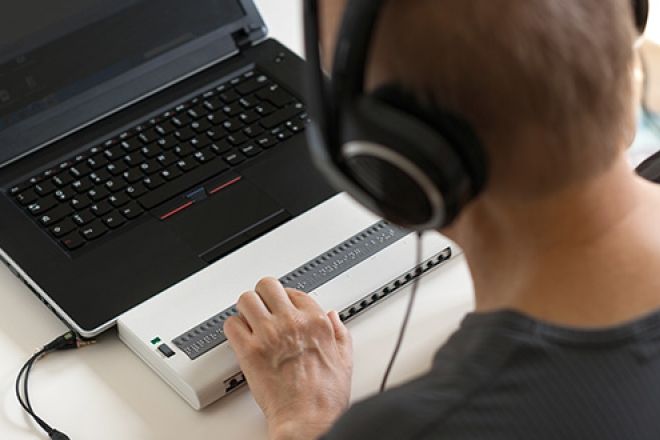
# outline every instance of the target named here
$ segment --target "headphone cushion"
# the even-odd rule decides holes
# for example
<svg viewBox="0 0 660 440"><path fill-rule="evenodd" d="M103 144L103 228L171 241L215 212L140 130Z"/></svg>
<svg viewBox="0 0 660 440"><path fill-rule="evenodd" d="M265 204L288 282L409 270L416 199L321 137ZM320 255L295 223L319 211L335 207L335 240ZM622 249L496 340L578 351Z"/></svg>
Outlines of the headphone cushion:
<svg viewBox="0 0 660 440"><path fill-rule="evenodd" d="M421 105L416 97L411 93L406 91L398 85L386 85L376 90L369 96L415 119L436 133L460 160L462 168L467 172L471 185L470 195L474 196L482 190L487 180L488 170L487 157L484 146L468 122L462 118L436 106L426 105Z"/></svg>

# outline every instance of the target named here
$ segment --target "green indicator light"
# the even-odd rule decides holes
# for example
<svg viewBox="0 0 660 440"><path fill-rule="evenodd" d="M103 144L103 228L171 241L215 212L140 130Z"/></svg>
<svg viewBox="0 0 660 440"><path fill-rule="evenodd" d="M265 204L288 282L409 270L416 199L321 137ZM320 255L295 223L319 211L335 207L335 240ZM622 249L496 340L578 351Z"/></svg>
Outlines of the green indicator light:
<svg viewBox="0 0 660 440"><path fill-rule="evenodd" d="M155 345L161 342L161 338L159 337L155 337L155 338L151 340L151 344Z"/></svg>

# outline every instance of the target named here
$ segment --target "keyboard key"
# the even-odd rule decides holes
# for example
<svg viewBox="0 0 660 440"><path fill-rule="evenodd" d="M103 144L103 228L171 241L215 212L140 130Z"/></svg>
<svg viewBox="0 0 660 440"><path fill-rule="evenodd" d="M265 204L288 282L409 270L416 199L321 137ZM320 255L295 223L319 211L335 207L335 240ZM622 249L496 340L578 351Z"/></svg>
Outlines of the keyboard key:
<svg viewBox="0 0 660 440"><path fill-rule="evenodd" d="M153 159L145 162L140 165L139 168L142 172L142 173L146 175L150 175L156 173L162 169L163 168L162 164L155 159Z"/></svg>
<svg viewBox="0 0 660 440"><path fill-rule="evenodd" d="M73 188L69 187L65 187L67 188L60 189L54 192L54 195L56 199L60 202L64 202L72 198L77 195L76 191Z"/></svg>
<svg viewBox="0 0 660 440"><path fill-rule="evenodd" d="M80 230L80 234L88 241L96 239L105 234L108 230L101 220L95 220L95 221L86 226Z"/></svg>
<svg viewBox="0 0 660 440"><path fill-rule="evenodd" d="M257 98L257 97L253 95L254 96L249 96L241 98L239 102L244 109L250 109L262 103L262 101Z"/></svg>
<svg viewBox="0 0 660 440"><path fill-rule="evenodd" d="M72 216L72 220L79 226L83 226L95 220L96 216L88 209L86 209L82 211L77 213Z"/></svg>
<svg viewBox="0 0 660 440"><path fill-rule="evenodd" d="M245 81L236 87L236 91L240 94L244 96L252 93L268 85L268 79L265 75L261 75Z"/></svg>
<svg viewBox="0 0 660 440"><path fill-rule="evenodd" d="M233 166L235 166L241 163L245 160L245 156L241 153L239 152L235 152L224 156L223 159L229 164Z"/></svg>
<svg viewBox="0 0 660 440"><path fill-rule="evenodd" d="M101 184L110 179L111 175L108 171L104 169L100 169L100 170L94 172L89 175L89 179L97 185Z"/></svg>
<svg viewBox="0 0 660 440"><path fill-rule="evenodd" d="M157 157L157 159L161 165L163 167L167 167L172 164L176 162L179 158L177 155L172 152L168 151L166 151Z"/></svg>
<svg viewBox="0 0 660 440"><path fill-rule="evenodd" d="M237 115L242 111L242 107L237 103L238 104L231 105L227 105L223 106L222 111L226 116L233 117Z"/></svg>
<svg viewBox="0 0 660 440"><path fill-rule="evenodd" d="M69 169L70 174L75 178L79 179L84 176L92 172L92 168L86 163L77 163Z"/></svg>
<svg viewBox="0 0 660 440"><path fill-rule="evenodd" d="M59 187L63 187L71 183L74 179L74 177L67 171L61 173L56 175L52 178L52 182L57 186Z"/></svg>
<svg viewBox="0 0 660 440"><path fill-rule="evenodd" d="M272 147L278 143L278 142L275 137L268 136L264 136L257 139L257 144L261 147L265 149Z"/></svg>
<svg viewBox="0 0 660 440"><path fill-rule="evenodd" d="M212 142L209 138L205 136L200 136L202 137L195 137L189 140L187 144L193 148L193 149L197 150L207 146Z"/></svg>
<svg viewBox="0 0 660 440"><path fill-rule="evenodd" d="M112 210L113 208L109 202L104 200L98 203L91 205L89 209L97 216L102 216L106 214Z"/></svg>
<svg viewBox="0 0 660 440"><path fill-rule="evenodd" d="M129 186L125 189L125 193L134 199L139 197L143 195L148 192L148 190L145 185L139 182Z"/></svg>
<svg viewBox="0 0 660 440"><path fill-rule="evenodd" d="M137 137L133 137L133 138L125 140L121 142L121 146L125 152L129 153L137 150L143 146L142 142Z"/></svg>
<svg viewBox="0 0 660 440"><path fill-rule="evenodd" d="M88 191L87 194L93 201L99 201L105 198L110 194L108 190L104 187L97 187L99 188L94 188Z"/></svg>
<svg viewBox="0 0 660 440"><path fill-rule="evenodd" d="M38 199L38 196L34 190L35 189L28 189L16 195L16 199L20 204L24 206L32 203Z"/></svg>
<svg viewBox="0 0 660 440"><path fill-rule="evenodd" d="M217 143L212 144L210 147L216 155L220 155L224 153L228 152L233 148L231 144L224 140Z"/></svg>
<svg viewBox="0 0 660 440"><path fill-rule="evenodd" d="M296 116L302 112L303 110L294 106L289 106L284 109L277 112L269 116L264 118L260 121L261 125L268 129L270 129L282 124Z"/></svg>
<svg viewBox="0 0 660 440"><path fill-rule="evenodd" d="M122 206L129 202L131 199L126 193L122 192L120 193L114 194L112 195L107 199L109 203L113 206L117 208Z"/></svg>
<svg viewBox="0 0 660 440"><path fill-rule="evenodd" d="M132 183L137 182L143 179L145 175L141 172L139 168L131 168L123 173L122 175L125 180L129 183Z"/></svg>
<svg viewBox="0 0 660 440"><path fill-rule="evenodd" d="M257 155L262 152L261 148L253 144L250 144L240 148L240 150L245 156L249 157L253 157Z"/></svg>
<svg viewBox="0 0 660 440"><path fill-rule="evenodd" d="M227 141L233 145L236 146L241 145L248 141L249 139L244 134L240 133L236 133L227 137Z"/></svg>
<svg viewBox="0 0 660 440"><path fill-rule="evenodd" d="M32 184L27 182L22 184L16 185L12 187L8 190L9 195L14 196L26 190L32 186Z"/></svg>
<svg viewBox="0 0 660 440"><path fill-rule="evenodd" d="M243 129L243 134L244 134L250 138L253 138L258 136L262 134L265 130L265 129L258 124L254 124L250 126Z"/></svg>
<svg viewBox="0 0 660 440"><path fill-rule="evenodd" d="M223 128L219 126L207 131L206 134L208 138L214 141L220 140L228 135L228 132Z"/></svg>
<svg viewBox="0 0 660 440"><path fill-rule="evenodd" d="M130 167L135 167L139 165L143 160L143 158L140 153L135 153L124 155L123 162Z"/></svg>
<svg viewBox="0 0 660 440"><path fill-rule="evenodd" d="M267 116L271 114L277 110L278 109L271 104L269 103L264 103L262 104L257 106L253 109L262 116Z"/></svg>
<svg viewBox="0 0 660 440"><path fill-rule="evenodd" d="M191 128L197 133L203 133L212 128L212 124L206 119L205 119L198 121L194 122L191 124Z"/></svg>
<svg viewBox="0 0 660 440"><path fill-rule="evenodd" d="M47 227L52 225L61 220L73 212L70 207L66 205L60 205L56 207L43 214L39 217L39 221L42 225Z"/></svg>
<svg viewBox="0 0 660 440"><path fill-rule="evenodd" d="M75 210L80 210L87 207L88 206L93 202L91 200L87 195L83 194L81 195L76 196L69 202L70 206Z"/></svg>
<svg viewBox="0 0 660 440"><path fill-rule="evenodd" d="M145 209L151 209L159 205L190 188L214 176L219 174L228 169L228 167L220 161L215 160L207 163L185 174L179 178L157 189L146 194L138 200Z"/></svg>
<svg viewBox="0 0 660 440"><path fill-rule="evenodd" d="M225 90L224 92L218 93L218 97L224 102L228 104L232 103L241 98L240 97L240 96L236 91L232 90Z"/></svg>
<svg viewBox="0 0 660 440"><path fill-rule="evenodd" d="M159 146L155 144L150 144L143 147L142 147L141 151L144 156L149 159L153 158L157 156L162 152L162 148Z"/></svg>
<svg viewBox="0 0 660 440"><path fill-rule="evenodd" d="M184 173L190 171L198 166L199 165L195 161L190 158L185 158L185 159L178 160L177 165Z"/></svg>
<svg viewBox="0 0 660 440"><path fill-rule="evenodd" d="M120 209L120 213L125 217L130 220L134 219L140 216L144 211L137 203L133 202L128 205Z"/></svg>
<svg viewBox="0 0 660 440"><path fill-rule="evenodd" d="M115 177L105 182L105 188L109 190L111 192L115 193L125 188L128 184L123 178Z"/></svg>
<svg viewBox="0 0 660 440"><path fill-rule="evenodd" d="M114 161L122 157L125 153L124 149L119 145L116 145L104 151L104 155L108 160L113 161Z"/></svg>
<svg viewBox="0 0 660 440"><path fill-rule="evenodd" d="M252 124L258 121L263 117L254 111L248 111L243 113L239 114L239 119L245 124Z"/></svg>
<svg viewBox="0 0 660 440"><path fill-rule="evenodd" d="M161 172L160 175L162 177L166 180L170 181L175 179L183 174L181 170L175 165L174 165Z"/></svg>
<svg viewBox="0 0 660 440"><path fill-rule="evenodd" d="M158 146L162 148L163 149L169 149L173 148L180 143L179 142L173 135L171 135L160 139L156 142Z"/></svg>
<svg viewBox="0 0 660 440"><path fill-rule="evenodd" d="M193 156L199 163L205 163L215 158L215 154L213 152L211 148L206 148L204 149L196 152Z"/></svg>
<svg viewBox="0 0 660 440"><path fill-rule="evenodd" d="M184 142L194 137L196 133L191 129L186 127L179 130L175 132L175 136L179 141Z"/></svg>
<svg viewBox="0 0 660 440"><path fill-rule="evenodd" d="M93 170L97 170L106 166L109 162L107 158L101 153L100 153L96 155L89 158L88 157L87 163Z"/></svg>
<svg viewBox="0 0 660 440"><path fill-rule="evenodd" d="M118 211L116 211L104 217L103 222L107 227L111 229L115 229L121 226L126 223L125 217L121 215Z"/></svg>
<svg viewBox="0 0 660 440"><path fill-rule="evenodd" d="M294 97L287 93L282 88L277 85L272 85L268 87L261 90L257 92L257 96L262 99L268 101L272 104L277 107L282 107L291 102L294 101Z"/></svg>
<svg viewBox="0 0 660 440"><path fill-rule="evenodd" d="M165 181L162 177L158 175L154 175L154 176L147 177L143 179L143 183L148 189L152 190L157 188L161 186L165 183Z"/></svg>
<svg viewBox="0 0 660 440"><path fill-rule="evenodd" d="M56 206L58 203L54 196L49 196L45 198L37 201L29 205L28 204L28 209L31 214L36 216L46 212Z"/></svg>
<svg viewBox="0 0 660 440"><path fill-rule="evenodd" d="M60 242L69 250L74 250L79 248L85 244L85 239L78 234L74 232L64 237Z"/></svg>
<svg viewBox="0 0 660 440"><path fill-rule="evenodd" d="M181 113L171 119L172 123L177 127L180 128L184 127L188 125L192 122L192 118L188 115L185 113Z"/></svg>
<svg viewBox="0 0 660 440"><path fill-rule="evenodd" d="M222 127L227 131L231 133L238 131L244 128L244 123L238 118L234 118L225 121L222 123Z"/></svg>
<svg viewBox="0 0 660 440"><path fill-rule="evenodd" d="M182 158L188 156L193 153L194 153L195 149L190 146L190 145L186 143L175 147L173 151L180 157Z"/></svg>
<svg viewBox="0 0 660 440"><path fill-rule="evenodd" d="M50 228L51 234L57 238L61 237L73 231L77 227L71 219L65 219L56 225Z"/></svg>
<svg viewBox="0 0 660 440"><path fill-rule="evenodd" d="M93 187L92 183L89 179L85 178L86 179L78 180L74 181L71 185L72 188L79 193L87 192L87 191Z"/></svg>
<svg viewBox="0 0 660 440"><path fill-rule="evenodd" d="M128 170L128 166L124 161L120 161L113 163L109 164L106 168L106 170L112 174L114 176L118 176L122 174L127 168Z"/></svg>

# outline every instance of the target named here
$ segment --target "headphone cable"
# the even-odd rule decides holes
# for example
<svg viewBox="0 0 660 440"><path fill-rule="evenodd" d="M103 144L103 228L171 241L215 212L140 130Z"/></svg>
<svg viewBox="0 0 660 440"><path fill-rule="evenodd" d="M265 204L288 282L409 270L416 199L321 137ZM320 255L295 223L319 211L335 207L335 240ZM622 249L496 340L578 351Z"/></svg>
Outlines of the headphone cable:
<svg viewBox="0 0 660 440"><path fill-rule="evenodd" d="M78 337L74 332L70 331L55 339L32 355L22 367L17 376L15 384L15 392L18 402L28 415L44 430L51 440L70 440L67 435L53 428L40 417L36 413L33 408L29 396L29 376L35 364L44 357L53 352L80 348L94 343L96 341L90 340L84 340Z"/></svg>
<svg viewBox="0 0 660 440"><path fill-rule="evenodd" d="M386 369L379 389L379 393L384 392L386 388L388 379L401 347L412 311L417 293L420 276L416 276L413 280L412 289L409 298L408 304L393 353L392 354ZM419 268L422 261L422 232L417 232L416 235L417 239L416 248L416 259L415 268Z"/></svg>

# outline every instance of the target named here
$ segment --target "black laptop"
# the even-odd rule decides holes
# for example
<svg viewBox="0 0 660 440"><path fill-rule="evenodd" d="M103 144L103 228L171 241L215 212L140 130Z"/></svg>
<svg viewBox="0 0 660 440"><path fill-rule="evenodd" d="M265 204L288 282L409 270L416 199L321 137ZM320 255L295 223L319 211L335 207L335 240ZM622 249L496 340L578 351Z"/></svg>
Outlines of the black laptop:
<svg viewBox="0 0 660 440"><path fill-rule="evenodd" d="M303 61L276 41L266 38L266 28L252 0L72 0L60 1L40 0L26 3L16 2L3 6L0 23L0 258L71 328L84 336L93 336L111 327L119 315L334 195L310 163L304 133L308 119L301 97Z"/></svg>

